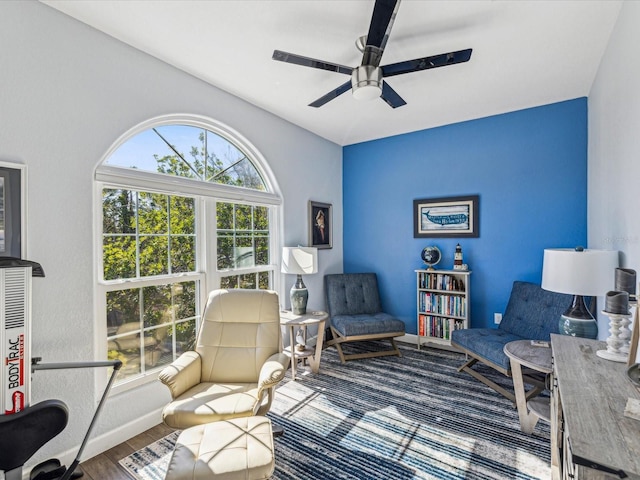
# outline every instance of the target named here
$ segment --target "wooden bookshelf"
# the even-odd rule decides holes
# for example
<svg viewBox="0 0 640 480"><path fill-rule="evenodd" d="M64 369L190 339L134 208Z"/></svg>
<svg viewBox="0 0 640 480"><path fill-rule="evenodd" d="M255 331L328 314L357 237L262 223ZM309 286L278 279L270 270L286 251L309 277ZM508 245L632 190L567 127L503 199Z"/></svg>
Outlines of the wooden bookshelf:
<svg viewBox="0 0 640 480"><path fill-rule="evenodd" d="M417 294L417 315L418 349L424 344L444 345L451 346L451 331L458 329L465 329L469 327L470 271L454 270L434 270L416 270Z"/></svg>

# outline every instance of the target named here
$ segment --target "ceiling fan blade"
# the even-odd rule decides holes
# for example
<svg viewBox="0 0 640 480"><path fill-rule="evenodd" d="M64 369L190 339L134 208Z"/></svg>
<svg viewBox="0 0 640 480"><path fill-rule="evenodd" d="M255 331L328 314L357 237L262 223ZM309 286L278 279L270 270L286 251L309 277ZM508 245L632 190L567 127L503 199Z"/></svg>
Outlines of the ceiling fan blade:
<svg viewBox="0 0 640 480"><path fill-rule="evenodd" d="M323 61L278 50L274 50L272 58L274 60L325 70L351 75L353 68L341 65Z"/></svg>
<svg viewBox="0 0 640 480"><path fill-rule="evenodd" d="M374 46L382 50L384 50L389 34L399 6L400 0L376 0L366 41L366 46Z"/></svg>
<svg viewBox="0 0 640 480"><path fill-rule="evenodd" d="M319 107L325 104L334 99L340 95L351 89L351 79L334 90L321 97L308 105L314 107Z"/></svg>
<svg viewBox="0 0 640 480"><path fill-rule="evenodd" d="M383 77L388 77L417 71L445 66L466 62L471 58L472 49L467 49L458 51L401 62L380 67L383 73Z"/></svg>
<svg viewBox="0 0 640 480"><path fill-rule="evenodd" d="M390 106L394 109L401 106L406 105L406 101L401 97L399 95L394 89L392 89L388 83L383 81L381 98Z"/></svg>

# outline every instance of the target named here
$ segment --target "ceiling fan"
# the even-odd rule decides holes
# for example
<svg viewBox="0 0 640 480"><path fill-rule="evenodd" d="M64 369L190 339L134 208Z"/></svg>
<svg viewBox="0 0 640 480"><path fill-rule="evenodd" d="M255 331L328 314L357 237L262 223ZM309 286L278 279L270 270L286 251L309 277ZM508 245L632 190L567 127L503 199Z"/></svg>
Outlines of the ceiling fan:
<svg viewBox="0 0 640 480"><path fill-rule="evenodd" d="M319 107L334 99L350 89L356 99L372 99L380 97L394 109L406 104L405 100L382 79L388 77L465 62L471 58L472 49L463 50L431 56L380 66L380 62L394 21L399 8L400 0L376 0L374 7L368 34L357 39L356 46L363 53L361 65L354 68L298 55L278 50L274 51L272 59L279 61L350 75L351 79L308 105L314 107Z"/></svg>

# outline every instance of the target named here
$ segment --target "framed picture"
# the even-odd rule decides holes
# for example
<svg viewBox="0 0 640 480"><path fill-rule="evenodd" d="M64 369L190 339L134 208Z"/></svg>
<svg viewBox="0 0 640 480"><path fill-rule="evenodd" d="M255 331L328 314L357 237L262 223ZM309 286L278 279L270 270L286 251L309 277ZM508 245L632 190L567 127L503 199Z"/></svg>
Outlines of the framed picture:
<svg viewBox="0 0 640 480"><path fill-rule="evenodd" d="M0 257L12 257L23 258L24 234L23 224L25 197L23 166L0 162Z"/></svg>
<svg viewBox="0 0 640 480"><path fill-rule="evenodd" d="M313 201L309 201L309 246L321 249L328 249L332 248L332 205Z"/></svg>
<svg viewBox="0 0 640 480"><path fill-rule="evenodd" d="M478 223L479 195L468 196L422 199L414 200L413 210L414 214L414 238L435 237L479 237Z"/></svg>

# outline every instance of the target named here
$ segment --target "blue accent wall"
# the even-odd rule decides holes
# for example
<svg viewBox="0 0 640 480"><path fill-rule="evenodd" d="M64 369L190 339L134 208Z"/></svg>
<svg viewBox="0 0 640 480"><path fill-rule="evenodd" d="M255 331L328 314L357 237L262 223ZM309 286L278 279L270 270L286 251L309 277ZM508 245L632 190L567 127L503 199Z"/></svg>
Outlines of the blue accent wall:
<svg viewBox="0 0 640 480"><path fill-rule="evenodd" d="M420 257L422 249L429 244L439 246L443 258L437 268L452 269L456 243L462 246L464 261L471 271L471 325L475 327L494 327L493 312L504 312L514 280L541 282L543 248L586 246L587 236L587 98L568 101L348 146L343 150L344 268L345 273L372 271L378 274L383 307L406 323L408 333L416 333L415 269L425 268ZM479 238L413 238L413 199L473 195L479 195Z"/></svg>

